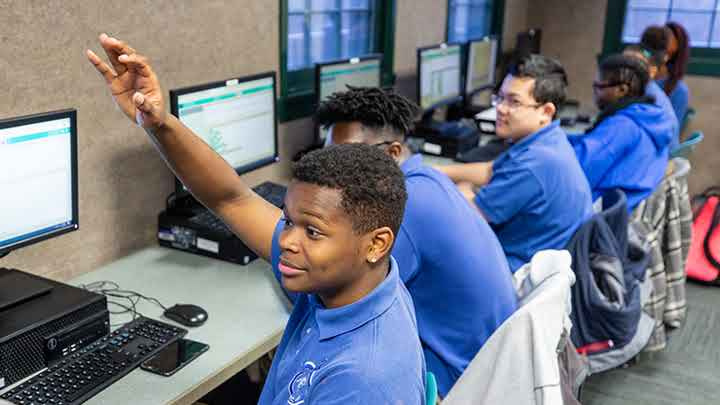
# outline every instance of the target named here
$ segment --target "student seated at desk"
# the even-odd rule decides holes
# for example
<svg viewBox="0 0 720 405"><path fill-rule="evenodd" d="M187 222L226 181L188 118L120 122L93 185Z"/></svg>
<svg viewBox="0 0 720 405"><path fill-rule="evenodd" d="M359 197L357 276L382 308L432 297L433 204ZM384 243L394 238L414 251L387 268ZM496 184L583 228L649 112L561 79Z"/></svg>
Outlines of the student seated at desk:
<svg viewBox="0 0 720 405"><path fill-rule="evenodd" d="M158 79L145 58L124 43L103 34L99 39L114 69L89 50L88 57L105 79L117 104L126 115L144 128L169 166L197 198L226 222L238 237L259 255L272 263L273 270L285 289L293 293L294 307L261 394L260 404L366 404L397 403L418 405L424 403L425 371L423 355L418 336L412 301L400 279L398 267L390 252L402 218L406 197L403 175L393 160L376 147L365 145L346 145L334 146L308 154L293 168L293 178L287 190L284 213L254 193L225 161L189 129L165 110L165 101Z"/></svg>
<svg viewBox="0 0 720 405"><path fill-rule="evenodd" d="M679 143L679 124L670 100L661 87L655 81L656 76L664 62L665 53L661 51L652 51L644 48L638 45L630 45L623 50L623 55L633 57L639 60L647 67L647 71L649 78L648 83L645 89L645 95L653 98L656 105L663 109L663 119L670 121L673 131L673 138L670 144L670 150Z"/></svg>
<svg viewBox="0 0 720 405"><path fill-rule="evenodd" d="M403 219L392 253L400 268L400 274L414 301L419 333L428 369L437 377L439 395L445 396L488 338L516 310L517 302L506 257L494 233L485 220L468 204L448 177L422 163L422 156L411 153L404 140L411 127L418 110L416 105L400 95L377 88L351 88L347 91L332 95L320 105L315 115L317 124L330 128L331 142L336 144L361 143L372 145L385 152L395 160L404 174L408 198Z"/></svg>
<svg viewBox="0 0 720 405"><path fill-rule="evenodd" d="M617 188L622 189L627 197L628 210L632 211L640 202L650 195L663 178L668 159L668 148L673 136L672 122L666 118L664 111L654 103L653 99L644 94L649 79L646 65L632 57L620 55L611 55L600 63L597 79L593 84L595 102L601 112L593 126L583 135L569 137L581 165L589 181L594 200L610 190Z"/></svg>
<svg viewBox="0 0 720 405"><path fill-rule="evenodd" d="M512 142L512 146L491 163L473 163L438 167L459 185L468 200L479 209L495 231L508 258L513 273L541 249L564 249L575 231L592 213L590 189L566 136L555 118L558 106L565 100L567 83L565 71L558 61L538 55L529 55L514 66L504 80L499 93L493 100L497 110L496 135Z"/></svg>
<svg viewBox="0 0 720 405"><path fill-rule="evenodd" d="M687 70L690 50L689 39L687 32L679 23L669 22L663 26L650 26L643 33L641 39L642 46L651 49L666 52L666 60L659 72L657 81L669 98L675 112L677 120L682 124L688 111L689 99L689 89L683 79Z"/></svg>

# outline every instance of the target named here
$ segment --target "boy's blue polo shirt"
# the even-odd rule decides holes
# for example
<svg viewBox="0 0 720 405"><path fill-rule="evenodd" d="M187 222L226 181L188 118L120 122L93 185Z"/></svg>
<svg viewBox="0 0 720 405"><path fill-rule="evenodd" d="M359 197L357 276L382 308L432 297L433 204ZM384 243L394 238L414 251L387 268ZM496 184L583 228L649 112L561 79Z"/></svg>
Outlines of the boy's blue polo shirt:
<svg viewBox="0 0 720 405"><path fill-rule="evenodd" d="M339 308L326 309L316 295L304 294L293 294L294 306L262 392L259 405L337 404L425 404L425 367L410 296L400 280L397 264L391 258L391 269L386 279L368 295L356 302ZM278 268L280 253L278 238L284 224L281 219L274 233L271 254L273 271L280 282L281 278Z"/></svg>
<svg viewBox="0 0 720 405"><path fill-rule="evenodd" d="M423 164L421 155L414 155L401 164L408 196L403 219L392 253L398 264L401 277L413 299L420 337L428 370L435 374L440 394L444 397L488 338L516 309L517 301L506 257L494 233L487 223L466 200L447 176Z"/></svg>
<svg viewBox="0 0 720 405"><path fill-rule="evenodd" d="M592 214L591 192L588 183L565 133L559 126L559 122L555 121L549 125L517 142L494 161L492 177L489 183L476 193L475 202L493 227L508 258L511 270L514 272L531 258L537 251L545 249L564 249L578 227L584 223Z"/></svg>
<svg viewBox="0 0 720 405"><path fill-rule="evenodd" d="M656 82L651 80L646 87L646 95L654 97L655 102L653 103L663 110L663 119L669 120L673 133L673 137L669 146L671 150L679 144L679 134L680 130L678 120L670 100L661 87Z"/></svg>

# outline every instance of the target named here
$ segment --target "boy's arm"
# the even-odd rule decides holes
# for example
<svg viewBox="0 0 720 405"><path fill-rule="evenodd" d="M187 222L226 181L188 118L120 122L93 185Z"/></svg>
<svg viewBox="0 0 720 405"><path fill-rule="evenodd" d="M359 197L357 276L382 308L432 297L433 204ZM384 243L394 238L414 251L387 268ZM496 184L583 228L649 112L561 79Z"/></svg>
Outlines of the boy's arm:
<svg viewBox="0 0 720 405"><path fill-rule="evenodd" d="M282 214L280 210L257 195L239 178L232 167L189 129L166 111L163 93L158 80L147 59L123 42L104 34L100 36L101 44L109 60L110 65L101 60L96 54L88 50L86 56L105 80L114 100L127 117L143 127L170 168L198 200L221 217L248 247L267 260L270 256L273 231Z"/></svg>

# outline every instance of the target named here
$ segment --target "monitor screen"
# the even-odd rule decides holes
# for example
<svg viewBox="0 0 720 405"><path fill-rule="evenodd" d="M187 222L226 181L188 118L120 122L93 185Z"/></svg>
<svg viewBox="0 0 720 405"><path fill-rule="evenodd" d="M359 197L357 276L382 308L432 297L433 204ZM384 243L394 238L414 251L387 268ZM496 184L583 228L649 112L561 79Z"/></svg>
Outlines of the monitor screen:
<svg viewBox="0 0 720 405"><path fill-rule="evenodd" d="M75 109L16 118L0 121L0 188L2 195L0 201L0 254L56 235L78 229L77 166L77 144L76 113Z"/></svg>
<svg viewBox="0 0 720 405"><path fill-rule="evenodd" d="M457 101L461 93L461 45L443 45L418 49L419 104L424 111L439 106Z"/></svg>
<svg viewBox="0 0 720 405"><path fill-rule="evenodd" d="M470 94L474 92L494 85L495 70L497 50L497 40L486 38L482 40L470 41L468 48L468 58L466 88L466 94Z"/></svg>
<svg viewBox="0 0 720 405"><path fill-rule="evenodd" d="M172 113L194 132L222 157L240 174L276 161L278 156L275 108L275 77L273 72L249 77L233 79L170 91Z"/></svg>
<svg viewBox="0 0 720 405"><path fill-rule="evenodd" d="M347 91L347 85L358 87L379 87L381 84L381 56L376 55L360 58L355 58L319 64L316 65L316 83L317 105L333 93ZM318 141L323 144L327 138L327 131L323 128L318 128Z"/></svg>

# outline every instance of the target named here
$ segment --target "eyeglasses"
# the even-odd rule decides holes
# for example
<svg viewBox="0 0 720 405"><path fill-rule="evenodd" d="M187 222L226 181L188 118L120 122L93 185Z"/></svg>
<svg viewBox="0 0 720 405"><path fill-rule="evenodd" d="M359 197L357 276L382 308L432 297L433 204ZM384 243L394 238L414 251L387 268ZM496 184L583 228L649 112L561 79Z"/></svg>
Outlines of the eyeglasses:
<svg viewBox="0 0 720 405"><path fill-rule="evenodd" d="M599 90L602 89L619 86L625 84L624 82L611 82L607 83L599 82L593 82L592 85L593 89Z"/></svg>
<svg viewBox="0 0 720 405"><path fill-rule="evenodd" d="M537 108L543 105L544 103L529 104L525 104L517 100L509 98L503 95L499 94L493 94L491 97L491 102L492 106L496 108L501 105L505 105L508 109L513 110L522 107L533 108Z"/></svg>
<svg viewBox="0 0 720 405"><path fill-rule="evenodd" d="M374 146L378 147L392 144L393 143L397 141L383 141L385 142L374 143L376 144L372 144L369 146Z"/></svg>

